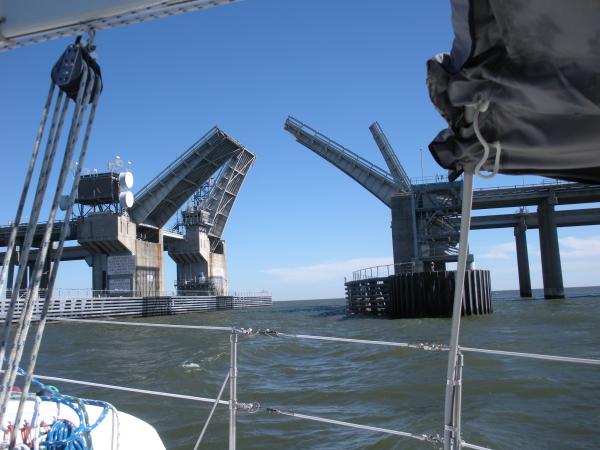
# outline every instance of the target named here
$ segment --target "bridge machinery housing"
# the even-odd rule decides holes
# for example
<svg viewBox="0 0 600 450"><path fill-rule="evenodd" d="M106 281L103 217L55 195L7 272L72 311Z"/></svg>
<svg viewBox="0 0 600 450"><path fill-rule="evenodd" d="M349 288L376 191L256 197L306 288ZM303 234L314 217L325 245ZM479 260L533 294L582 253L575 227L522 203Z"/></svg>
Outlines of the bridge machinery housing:
<svg viewBox="0 0 600 450"><path fill-rule="evenodd" d="M176 286L178 295L228 295L225 243L221 238L229 214L244 179L256 158L252 153L216 126L139 191L134 200L119 192L121 202L110 207L106 204L80 217L77 223L77 241L89 254L85 259L93 268L93 290L98 291L131 291L134 296L154 296L166 291L163 282L164 274L163 253L166 249L177 265L177 277ZM205 193L205 202L196 202L182 212L183 221L177 231L165 229L166 224L188 200L192 196L199 198L198 190ZM101 174L89 179L113 178L114 174ZM85 198L78 198L78 203L84 204ZM209 181L216 174L216 182ZM80 182L80 191L85 190Z"/></svg>
<svg viewBox="0 0 600 450"><path fill-rule="evenodd" d="M133 175L129 168L121 171L121 159L110 165L108 172L83 174L80 178L75 202L77 211L70 224L66 240L77 241L79 245L65 247L60 260L85 260L92 269L92 288L96 295L158 296L165 292L163 254L166 250L177 266L176 295L228 295L225 243L221 238L233 205L245 177L255 161L255 155L219 128L214 127L138 192L135 197L130 190L133 186ZM38 250L31 250L27 262L21 260L20 250L15 252L9 266L7 287L12 290L15 266L26 264L33 267ZM174 229L167 228L167 223L191 198L192 202L181 213L181 218ZM11 227L0 227L0 246L6 246ZM44 232L45 224L37 224L34 243L39 241ZM27 224L22 224L17 235L17 244L23 241ZM57 241L62 223L56 223L50 241ZM43 276L41 290L47 288L47 276ZM50 267L53 253L49 252L46 268ZM29 280L25 276L21 288L27 287ZM66 206L68 199L64 197L62 206Z"/></svg>

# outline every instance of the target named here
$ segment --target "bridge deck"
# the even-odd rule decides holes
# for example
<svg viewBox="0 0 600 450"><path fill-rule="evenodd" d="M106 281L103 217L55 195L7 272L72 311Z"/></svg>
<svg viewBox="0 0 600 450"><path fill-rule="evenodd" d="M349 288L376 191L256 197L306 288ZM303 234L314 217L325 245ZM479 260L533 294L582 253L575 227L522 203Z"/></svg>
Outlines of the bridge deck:
<svg viewBox="0 0 600 450"><path fill-rule="evenodd" d="M473 202L473 209L483 209L513 207L537 205L545 200L556 200L556 204L562 205L600 202L600 185L593 185L574 183L550 183L537 185L505 187L478 189L474 191Z"/></svg>

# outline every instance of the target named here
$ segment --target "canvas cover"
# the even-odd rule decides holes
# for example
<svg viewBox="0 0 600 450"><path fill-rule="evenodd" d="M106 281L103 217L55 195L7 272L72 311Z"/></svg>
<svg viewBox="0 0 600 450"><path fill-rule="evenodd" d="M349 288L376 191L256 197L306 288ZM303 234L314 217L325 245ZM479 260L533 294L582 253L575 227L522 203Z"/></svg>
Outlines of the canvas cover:
<svg viewBox="0 0 600 450"><path fill-rule="evenodd" d="M488 99L490 107L480 115L480 131L488 142L499 141L501 145L500 174L535 174L575 181L600 184L600 0L452 0L452 21L455 37L451 53L439 55L428 61L428 87L432 102L450 126L438 134L429 147L433 156L442 167L450 170L453 179L465 168L473 167L482 157L483 150L474 133L473 124L474 103ZM496 155L493 146L485 168L490 168Z"/></svg>

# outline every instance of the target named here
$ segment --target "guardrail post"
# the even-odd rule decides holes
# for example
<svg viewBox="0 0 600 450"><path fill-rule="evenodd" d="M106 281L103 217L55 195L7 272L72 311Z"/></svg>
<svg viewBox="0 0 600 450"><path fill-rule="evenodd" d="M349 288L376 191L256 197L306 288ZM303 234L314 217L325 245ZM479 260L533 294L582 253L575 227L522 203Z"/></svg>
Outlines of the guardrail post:
<svg viewBox="0 0 600 450"><path fill-rule="evenodd" d="M237 350L238 336L236 330L232 330L230 337L230 392L229 411L230 415L229 432L229 450L236 450L236 424L237 402Z"/></svg>

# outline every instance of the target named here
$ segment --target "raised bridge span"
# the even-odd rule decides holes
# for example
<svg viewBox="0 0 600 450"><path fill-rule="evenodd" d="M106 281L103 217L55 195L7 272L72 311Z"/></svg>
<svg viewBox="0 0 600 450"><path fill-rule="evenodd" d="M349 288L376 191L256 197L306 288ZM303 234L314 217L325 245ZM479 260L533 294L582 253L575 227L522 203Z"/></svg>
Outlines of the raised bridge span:
<svg viewBox="0 0 600 450"><path fill-rule="evenodd" d="M561 296L563 286L557 228L562 227L600 225L600 208L588 208L556 210L555 206L596 203L600 201L600 186L586 184L547 182L540 184L478 189L474 192L473 209L480 210L503 208L522 208L513 213L475 215L472 219L471 230L483 230L497 228L513 228L515 237L520 288L521 296L526 297L531 295L531 286L526 235L526 229L538 229L539 231L545 293L547 297ZM89 250L82 246L78 245L64 248L62 260L84 260L92 256ZM186 238L181 234L164 229L163 236L165 248L169 248ZM73 219L67 240L78 241L79 219ZM0 247L5 247L10 233L11 225L0 226ZM37 226L34 242L43 235L45 224L41 223ZM17 239L23 239L28 225L24 224L19 228ZM35 250L30 253L28 264L33 264L37 254ZM57 237L62 224L59 222L54 225ZM459 224L460 216L449 219L451 223ZM528 211L524 207L536 207L536 211ZM15 252L15 259L18 264L19 252Z"/></svg>
<svg viewBox="0 0 600 450"><path fill-rule="evenodd" d="M443 271L447 262L456 261L460 218L462 182L449 182L438 177L428 182L410 180L378 123L372 124L369 128L387 166L387 170L371 162L307 124L291 116L285 121L284 128L302 145L337 168L369 191L380 201L391 209L394 267L399 268L410 266L417 272L430 270ZM539 228L545 298L563 297L564 293L557 232L557 227L565 226L595 225L600 223L600 218L596 209L576 209L568 211L555 211L556 206L592 203L600 202L600 185L547 181L539 184L478 189L474 191L473 210L486 210L504 208L518 208L518 213L497 215L483 214L473 217L471 229L484 229L510 227L515 229L521 292L521 296L531 296L531 290L525 232L527 228ZM535 207L535 211L524 211L524 207Z"/></svg>

